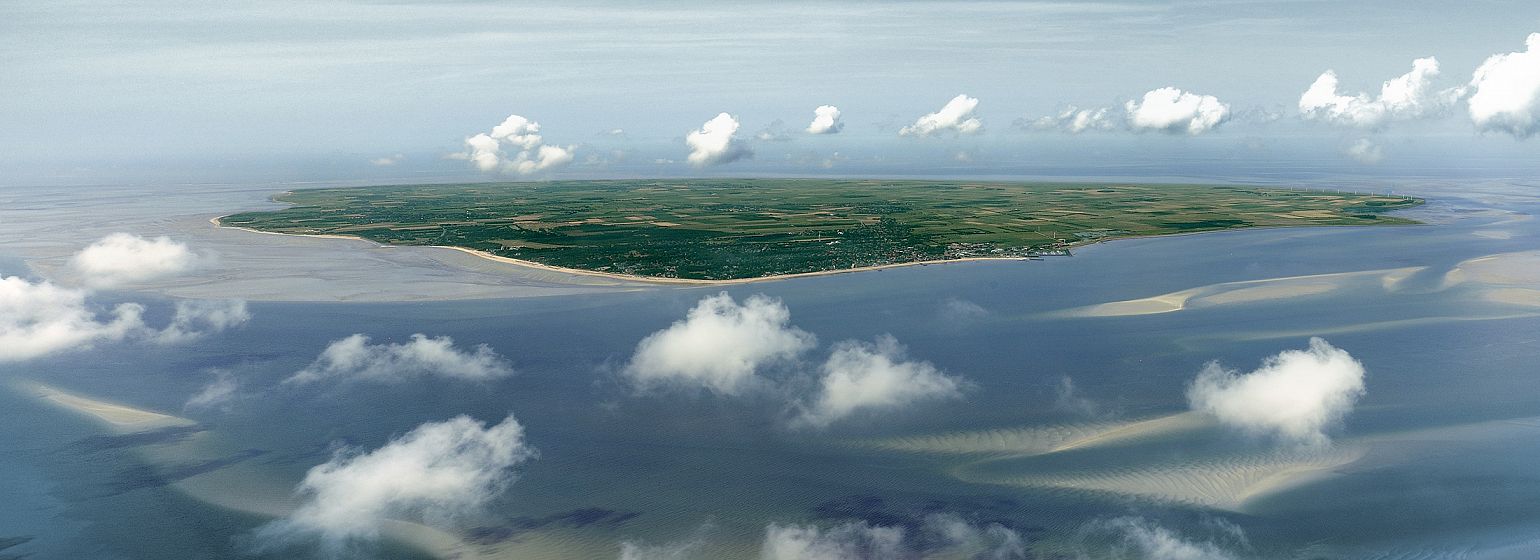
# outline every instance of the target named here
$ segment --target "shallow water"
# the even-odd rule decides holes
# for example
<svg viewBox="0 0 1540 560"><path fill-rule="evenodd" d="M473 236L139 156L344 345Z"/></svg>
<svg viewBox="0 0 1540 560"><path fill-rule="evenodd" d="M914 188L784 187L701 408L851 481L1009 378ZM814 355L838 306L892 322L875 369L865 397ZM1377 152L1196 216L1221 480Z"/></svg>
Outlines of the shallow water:
<svg viewBox="0 0 1540 560"><path fill-rule="evenodd" d="M1428 220L1427 226L1258 230L1112 242L1041 261L948 264L735 286L726 290L739 298L761 292L784 300L797 326L818 336L820 349L774 375L805 380L835 341L892 334L916 357L973 382L963 398L852 418L821 431L788 429L785 401L763 395L728 398L670 393L636 395L615 373L643 336L668 325L714 288L568 287L561 278L504 276L504 266L458 260L447 250L370 249L340 240L294 240L204 227L208 216L257 206L271 187L198 189L169 209L145 200L159 189L125 189L118 198L51 190L0 212L0 265L7 274L56 274L65 255L105 232L169 233L218 258L196 277L105 296L149 303L152 320L168 313L169 297L250 297L252 322L181 348L114 344L4 366L6 380L34 380L90 397L189 418L197 428L128 438L13 385L0 393L0 475L0 538L28 537L0 553L35 558L217 558L242 553L252 530L292 504L290 490L337 443L373 448L421 423L466 414L491 422L514 413L541 454L485 515L449 529L479 538L477 551L509 557L614 557L624 540L664 543L706 532L709 557L753 556L770 522L914 524L927 513L944 511L1009 525L1042 557L1106 552L1092 530L1098 520L1139 515L1195 541L1211 539L1216 518L1238 525L1247 537L1236 557L1422 558L1524 555L1540 545L1540 376L1540 306L1486 297L1531 277L1449 273L1467 260L1540 248L1539 203L1528 186L1399 186L1432 202L1406 215ZM1183 413L1185 384L1211 359L1244 371L1315 334L1350 352L1368 368L1367 394L1324 450L1281 450ZM378 340L400 340L419 332L490 345L513 362L518 375L482 385L429 379L394 385L324 384L300 391L277 383L310 362L328 342L361 331ZM244 388L226 410L183 409L185 401L212 378L211 367L229 370ZM1197 294L1179 309L1092 317L1074 310L1186 291ZM1058 388L1072 378L1079 406L1064 406ZM413 556L408 546L371 551L387 558Z"/></svg>

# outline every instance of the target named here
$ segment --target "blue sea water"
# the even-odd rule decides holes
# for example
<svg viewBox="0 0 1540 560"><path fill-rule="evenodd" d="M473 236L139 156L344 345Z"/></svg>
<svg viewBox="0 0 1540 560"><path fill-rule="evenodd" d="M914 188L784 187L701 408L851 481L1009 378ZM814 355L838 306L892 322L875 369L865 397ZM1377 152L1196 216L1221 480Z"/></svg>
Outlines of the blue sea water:
<svg viewBox="0 0 1540 560"><path fill-rule="evenodd" d="M271 517L212 504L197 482L213 480L233 500L279 499L340 444L372 449L420 424L464 414L490 422L514 414L540 454L484 513L453 528L517 559L527 554L615 557L624 541L663 543L706 533L713 554L753 556L768 523L913 525L930 512L1000 523L1024 535L1035 557L1124 557L1091 529L1107 519L1142 517L1194 542L1212 541L1237 558L1423 558L1525 555L1540 539L1540 375L1540 308L1489 301L1474 282L1446 286L1447 274L1465 260L1540 247L1539 202L1522 186L1484 196L1432 189L1429 206L1406 213L1430 224L1404 227L1271 229L1118 241L1032 262L955 263L725 287L738 299L761 293L784 301L794 325L818 336L819 346L800 362L766 372L789 387L808 383L833 342L892 335L916 358L969 381L963 397L851 417L820 431L788 427L788 398L763 394L730 397L674 391L636 392L618 373L641 339L681 318L698 300L724 288L668 289L523 298L381 303L251 302L251 323L183 347L115 343L3 366L5 379L37 381L83 395L190 418L198 427L129 439L17 389L0 392L0 540L0 558L220 558L251 554L250 536ZM1362 456L1240 507L1159 497L1163 491L1213 483L1268 457L1268 443L1216 428L1037 458L901 451L868 444L903 439L944 444L955 434L1158 418L1185 411L1187 382L1211 360L1245 371L1317 334L1350 353L1368 369L1366 395L1332 436L1339 446L1367 448ZM518 370L507 379L474 384L425 378L394 384L330 383L301 388L280 384L335 340L358 332L389 342L421 333L492 347ZM1064 310L1223 283L1421 266L1393 291L1355 280L1331 292L1120 317L1073 317ZM241 388L225 408L187 408L184 403L215 376L215 369L238 378ZM165 318L172 301L147 294L113 293L106 298L147 302L151 321ZM406 547L385 546L368 553L390 558L421 555ZM1239 527L1243 541L1219 539L1215 526ZM1064 380L1069 379L1080 407L1065 406ZM15 260L4 263L8 274L27 273ZM198 456L173 456L196 443Z"/></svg>

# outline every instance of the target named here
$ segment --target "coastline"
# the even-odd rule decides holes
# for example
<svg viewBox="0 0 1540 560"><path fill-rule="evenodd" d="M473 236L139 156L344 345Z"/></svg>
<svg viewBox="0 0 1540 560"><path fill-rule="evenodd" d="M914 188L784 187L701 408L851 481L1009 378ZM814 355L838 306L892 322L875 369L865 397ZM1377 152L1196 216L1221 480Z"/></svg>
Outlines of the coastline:
<svg viewBox="0 0 1540 560"><path fill-rule="evenodd" d="M654 277L569 268L502 256L471 248L443 245L425 245L403 246L382 243L358 236L330 234L302 234L273 232L244 227L224 225L221 220L226 214L208 219L216 227L270 235L363 241L386 247L427 247L452 250L492 261L535 269L566 274L595 277L631 282L661 285L704 286L722 286L871 271L903 267L976 261L1029 261L1033 257L973 257L953 259L938 259L799 273L782 274L757 277L719 280ZM1071 249L1084 244L1071 244Z"/></svg>
<svg viewBox="0 0 1540 560"><path fill-rule="evenodd" d="M551 272L662 286L724 286L872 271L914 266L924 266L966 262L1009 261L1028 261L1054 255L1048 254L1017 257L972 257L918 261L756 277L718 280L655 277L570 268L496 255L485 251L456 246L442 245L392 245L353 235L281 233L223 224L221 220L228 214L212 217L208 221L216 227L269 235L364 241L383 247L427 247L453 250L491 261ZM1083 239L1067 244L1065 251L1114 241L1189 236L1228 231L1295 228L1300 226L1274 225L1200 231L1134 235L1108 238ZM1366 227L1358 225L1319 225L1307 227ZM1420 224L1393 224L1395 225L1422 225Z"/></svg>

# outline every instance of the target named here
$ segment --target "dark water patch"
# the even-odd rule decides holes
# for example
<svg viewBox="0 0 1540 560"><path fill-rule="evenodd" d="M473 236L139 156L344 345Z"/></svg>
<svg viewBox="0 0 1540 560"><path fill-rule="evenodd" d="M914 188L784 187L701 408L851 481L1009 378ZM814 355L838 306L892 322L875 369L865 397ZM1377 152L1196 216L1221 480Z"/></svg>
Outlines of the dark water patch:
<svg viewBox="0 0 1540 560"><path fill-rule="evenodd" d="M101 497L113 496L140 489L162 487L195 476L215 471L265 454L266 450L248 449L229 456L205 461L187 462L161 466L138 465L118 472L112 481L107 484L108 489Z"/></svg>
<svg viewBox="0 0 1540 560"><path fill-rule="evenodd" d="M260 464L278 466L302 464L318 464L324 462L334 456L339 450L356 446L354 439L344 437L330 442L311 445L299 450L280 454L272 454Z"/></svg>
<svg viewBox="0 0 1540 560"><path fill-rule="evenodd" d="M19 546L23 545L33 540L33 536L18 536L16 537L0 537L0 552ZM19 560L31 555L30 553L14 554L6 553L0 555L0 560Z"/></svg>
<svg viewBox="0 0 1540 560"><path fill-rule="evenodd" d="M203 426L185 426L171 427L144 432L118 435L95 435L78 440L70 445L70 449L81 452L97 452L138 447L148 445L178 443L184 441L192 435L206 430Z"/></svg>
<svg viewBox="0 0 1540 560"><path fill-rule="evenodd" d="M500 525L476 527L467 532L466 539L479 544L492 544L514 540L526 533L543 529L556 527L573 528L583 528L592 526L613 527L639 516L640 512L621 511L595 507L589 507L538 517L515 517Z"/></svg>
<svg viewBox="0 0 1540 560"><path fill-rule="evenodd" d="M872 495L853 495L825 501L814 506L812 512L815 518L830 520L862 520L874 525L887 526L904 526L908 529L910 525L917 525L915 518L889 506L883 497Z"/></svg>

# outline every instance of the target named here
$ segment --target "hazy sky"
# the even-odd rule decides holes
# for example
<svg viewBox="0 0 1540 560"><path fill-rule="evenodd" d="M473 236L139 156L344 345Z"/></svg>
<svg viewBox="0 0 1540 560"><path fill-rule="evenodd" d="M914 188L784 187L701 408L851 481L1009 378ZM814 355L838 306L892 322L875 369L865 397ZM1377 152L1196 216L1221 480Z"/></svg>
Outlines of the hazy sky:
<svg viewBox="0 0 1540 560"><path fill-rule="evenodd" d="M347 177L547 178L631 175L879 173L1093 173L1129 166L1167 169L1180 159L1184 170L1214 160L1379 168L1439 165L1533 164L1540 145L1499 129L1478 130L1462 96L1474 70L1492 55L1525 51L1525 37L1540 30L1540 2L970 2L679 4L412 2L125 3L0 1L0 182L109 181L116 175L223 181L251 178L332 179ZM1372 112L1384 82L1412 71L1413 59L1435 56L1441 72L1426 77L1428 103L1384 111L1372 122L1300 112L1300 97L1325 70L1335 70L1343 97L1365 93ZM464 141L515 114L539 123L541 142L571 156L526 174L502 166L487 172L449 154L471 154ZM1135 126L1129 100L1148 105L1145 92L1168 87L1223 105L1225 114L1195 135L1184 119L1167 128ZM740 123L731 146L739 155L692 167L685 136L724 111ZM962 93L976 100L977 129L900 136L900 130ZM1104 113L1078 134L1038 118L1058 115L1068 105ZM804 132L819 105L838 106L843 127L835 135ZM512 161L523 148L504 144L503 158Z"/></svg>

